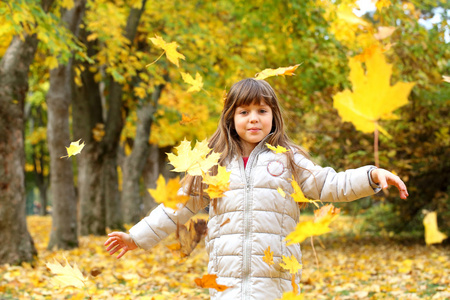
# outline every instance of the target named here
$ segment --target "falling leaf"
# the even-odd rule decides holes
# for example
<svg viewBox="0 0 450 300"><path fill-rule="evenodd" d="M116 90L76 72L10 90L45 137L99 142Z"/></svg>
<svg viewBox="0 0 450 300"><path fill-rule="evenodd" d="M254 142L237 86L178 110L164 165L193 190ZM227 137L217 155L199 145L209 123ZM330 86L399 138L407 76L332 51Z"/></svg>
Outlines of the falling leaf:
<svg viewBox="0 0 450 300"><path fill-rule="evenodd" d="M157 183L156 189L148 189L148 191L157 203L164 203L165 206L175 210L179 209L178 204L184 204L189 198L189 196L179 195L178 196L178 192L181 187L180 181L179 177L173 178L168 180L167 185L164 177L160 174L157 180L156 185Z"/></svg>
<svg viewBox="0 0 450 300"><path fill-rule="evenodd" d="M450 76L447 76L443 75L442 77L444 82L446 82L450 83Z"/></svg>
<svg viewBox="0 0 450 300"><path fill-rule="evenodd" d="M179 121L180 125L184 125L195 122L195 121L199 119L195 117L193 118L192 118L184 114L182 114L182 118L180 122Z"/></svg>
<svg viewBox="0 0 450 300"><path fill-rule="evenodd" d="M160 36L156 35L155 34L155 38L150 38L150 39L154 45L163 49L167 57L169 61L176 65L178 68L179 66L179 59L181 59L185 60L185 56L177 51L176 49L179 45L175 42L168 43L163 40Z"/></svg>
<svg viewBox="0 0 450 300"><path fill-rule="evenodd" d="M291 292L287 292L283 293L283 297L278 300L304 300L304 295L302 294L298 294L294 292L290 291Z"/></svg>
<svg viewBox="0 0 450 300"><path fill-rule="evenodd" d="M375 39L380 40L384 39L392 35L393 33L396 29L396 27L384 27L380 26L382 27L378 27L378 33L375 33L374 35Z"/></svg>
<svg viewBox="0 0 450 300"><path fill-rule="evenodd" d="M69 147L66 147L68 155L60 157L61 158L67 157L68 158L74 155L79 154L85 145L84 141L80 146L80 143L81 139L75 142L71 142L71 143Z"/></svg>
<svg viewBox="0 0 450 300"><path fill-rule="evenodd" d="M218 171L217 175L213 176L206 174L204 177L203 182L209 186L205 191L209 195L210 199L220 198L224 196L224 192L229 191L229 183L230 179L231 171L227 172L226 167L218 166Z"/></svg>
<svg viewBox="0 0 450 300"><path fill-rule="evenodd" d="M269 77L281 75L282 76L288 75L291 76L295 75L293 72L302 64L298 64L293 66L287 67L283 67L275 69L266 69L255 75L256 76L255 80L261 80L265 79Z"/></svg>
<svg viewBox="0 0 450 300"><path fill-rule="evenodd" d="M306 238L313 236L318 236L330 232L329 224L336 218L340 211L341 210L336 208L331 204L324 206L320 209L314 211L315 216L314 221L306 221L298 223L294 231L293 231L286 236L287 245L303 242Z"/></svg>
<svg viewBox="0 0 450 300"><path fill-rule="evenodd" d="M290 151L286 149L286 148L279 145L276 146L278 147L275 147L267 143L266 144L266 145L269 149L273 151L277 154L286 153L284 152Z"/></svg>
<svg viewBox="0 0 450 300"><path fill-rule="evenodd" d="M73 286L78 288L82 288L86 286L85 284L87 280L83 275L79 269L76 263L74 263L73 269L70 265L66 258L64 257L66 264L64 267L57 261L55 259L55 263L46 263L46 265L55 276L51 278L51 282L56 286L65 288L63 287Z"/></svg>
<svg viewBox="0 0 450 300"><path fill-rule="evenodd" d="M430 212L425 215L423 222L425 229L425 241L427 245L439 243L442 243L443 240L447 238L447 236L443 233L439 231L437 221L437 213L435 212Z"/></svg>
<svg viewBox="0 0 450 300"><path fill-rule="evenodd" d="M277 188L278 193L282 195L283 198L284 196L285 198L286 194L283 189L279 187L278 190Z"/></svg>
<svg viewBox="0 0 450 300"><path fill-rule="evenodd" d="M314 211L314 222L317 223L328 223L328 224L332 221L338 216L340 212L340 208L335 208L332 204L328 204L321 207L321 208Z"/></svg>
<svg viewBox="0 0 450 300"><path fill-rule="evenodd" d="M320 200L311 200L306 198L303 193L297 182L296 182L294 178L293 179L291 182L292 188L293 186L294 191L295 192L290 195L293 197L294 201L301 203L304 202L309 203L313 203L317 208L318 206L319 205L315 202L320 202Z"/></svg>
<svg viewBox="0 0 450 300"><path fill-rule="evenodd" d="M267 263L269 266L274 264L273 257L273 251L270 250L270 246L268 246L268 247L264 252L265 254L263 258L263 261Z"/></svg>
<svg viewBox="0 0 450 300"><path fill-rule="evenodd" d="M200 74L198 73L196 73L196 75L195 79L189 74L188 73L180 72L184 81L189 84L192 85L188 90L188 92L196 92L200 91L203 87L203 80Z"/></svg>
<svg viewBox="0 0 450 300"><path fill-rule="evenodd" d="M217 165L219 159L221 154L214 152L210 153L212 149L208 147L206 139L204 141L196 143L195 147L192 150L190 141L183 140L180 145L176 147L178 156L172 153L168 153L168 158L171 164L175 167L174 172L186 172L192 176L201 175L208 172L211 167Z"/></svg>
<svg viewBox="0 0 450 300"><path fill-rule="evenodd" d="M230 223L230 218L228 218L219 226L221 227L229 223Z"/></svg>
<svg viewBox="0 0 450 300"><path fill-rule="evenodd" d="M300 269L302 269L302 264L300 264L294 256L293 254L290 258L283 255L282 257L282 261L280 264L280 265L283 269L288 270L290 274L297 274Z"/></svg>
<svg viewBox="0 0 450 300"><path fill-rule="evenodd" d="M217 275L215 274L207 274L200 278L196 278L195 281L196 285L203 288L213 288L220 292L221 292L231 287L223 285L221 285L217 284L216 279L217 279Z"/></svg>
<svg viewBox="0 0 450 300"><path fill-rule="evenodd" d="M181 257L185 257L190 255L207 231L207 222L202 219L196 220L190 220L188 227L178 223L176 235L180 245L179 249Z"/></svg>
<svg viewBox="0 0 450 300"><path fill-rule="evenodd" d="M352 83L352 91L347 89L333 96L334 102L334 106L338 111L343 121L352 122L357 130L367 133L373 132L377 128L388 137L389 135L384 129L379 126L378 121L381 119L391 120L399 118L393 114L393 111L409 102L407 98L411 90L415 83L398 82L393 86L390 85L392 70L392 66L386 62L386 59L378 47L371 57L365 61L367 72L365 72L360 62L351 57L349 62L350 70L350 80Z"/></svg>

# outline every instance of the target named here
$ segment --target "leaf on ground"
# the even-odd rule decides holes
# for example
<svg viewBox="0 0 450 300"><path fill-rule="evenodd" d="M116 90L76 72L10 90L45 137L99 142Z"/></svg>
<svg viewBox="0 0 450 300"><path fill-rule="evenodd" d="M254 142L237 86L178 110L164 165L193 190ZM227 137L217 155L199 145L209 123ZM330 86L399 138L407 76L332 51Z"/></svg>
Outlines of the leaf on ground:
<svg viewBox="0 0 450 300"><path fill-rule="evenodd" d="M226 167L218 166L218 172L216 176L211 176L208 174L204 175L203 182L209 186L205 191L209 195L210 199L220 198L224 196L224 192L229 191L229 183L230 179L231 171L226 171Z"/></svg>
<svg viewBox="0 0 450 300"><path fill-rule="evenodd" d="M156 183L157 185L155 189L148 189L148 191L157 203L164 203L165 206L176 210L179 208L179 204L184 204L189 198L189 196L181 195L179 193L181 186L179 177L168 179L167 185L164 177L160 174L158 178Z"/></svg>
<svg viewBox="0 0 450 300"><path fill-rule="evenodd" d="M68 158L74 155L75 155L79 154L84 147L85 145L85 143L80 144L81 139L75 142L71 142L70 146L68 147L66 147L68 155L60 157L61 158L67 157Z"/></svg>
<svg viewBox="0 0 450 300"><path fill-rule="evenodd" d="M73 287L81 288L85 287L85 284L87 280L83 275L79 269L76 263L74 263L73 269L70 265L66 258L64 258L67 264L63 267L59 262L55 260L55 263L46 263L46 265L55 276L51 278L51 282L56 286L61 287L75 286Z"/></svg>
<svg viewBox="0 0 450 300"><path fill-rule="evenodd" d="M190 141L183 140L177 148L176 146L178 156L172 153L167 153L170 165L171 164L175 167L174 172L186 172L192 176L201 175L208 172L212 166L218 165L217 164L221 154L214 152L210 153L212 149L209 148L207 140L206 139L201 142L197 142L194 148L192 150Z"/></svg>
<svg viewBox="0 0 450 300"><path fill-rule="evenodd" d="M377 46L365 62L367 72L365 72L360 62L355 58L349 58L350 73L349 78L352 84L352 92L348 89L333 96L334 106L337 110L343 121L349 122L353 123L356 129L366 133L372 133L377 127L385 136L390 136L378 123L380 119L390 120L399 119L393 113L396 109L408 103L408 96L415 83L398 82L393 86L390 85L392 72L392 65L388 64L380 49Z"/></svg>
<svg viewBox="0 0 450 300"><path fill-rule="evenodd" d="M155 38L150 38L153 44L160 48L164 50L169 61L176 65L178 68L179 66L179 59L181 59L185 60L185 56L177 51L176 49L179 45L175 42L168 43L158 35L155 35Z"/></svg>
<svg viewBox="0 0 450 300"><path fill-rule="evenodd" d="M217 275L215 274L206 274L201 278L197 278L196 277L195 282L199 287L206 288L213 288L220 292L221 292L231 287L223 285L221 285L217 284L216 279L217 279Z"/></svg>
<svg viewBox="0 0 450 300"><path fill-rule="evenodd" d="M200 91L203 87L203 80L200 74L198 73L196 73L195 79L189 74L188 73L180 72L182 76L182 79L187 83L191 85L187 92L196 92Z"/></svg>
<svg viewBox="0 0 450 300"><path fill-rule="evenodd" d="M302 64L297 64L297 65L286 67L282 67L275 69L266 69L255 75L256 76L255 80L262 80L267 78L269 77L282 75L281 76L289 75L290 76L295 75L293 72Z"/></svg>
<svg viewBox="0 0 450 300"><path fill-rule="evenodd" d="M437 221L437 213L435 212L428 212L425 216L423 222L425 229L425 241L427 245L440 243L448 237L443 233L439 231Z"/></svg>

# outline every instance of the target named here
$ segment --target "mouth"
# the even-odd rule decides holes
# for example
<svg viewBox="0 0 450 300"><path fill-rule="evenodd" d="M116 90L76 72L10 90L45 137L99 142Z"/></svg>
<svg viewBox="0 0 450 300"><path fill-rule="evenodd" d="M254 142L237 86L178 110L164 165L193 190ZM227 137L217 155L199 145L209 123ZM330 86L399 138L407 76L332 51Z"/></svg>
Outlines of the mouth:
<svg viewBox="0 0 450 300"><path fill-rule="evenodd" d="M251 128L247 130L251 132L256 132L260 130L259 128Z"/></svg>

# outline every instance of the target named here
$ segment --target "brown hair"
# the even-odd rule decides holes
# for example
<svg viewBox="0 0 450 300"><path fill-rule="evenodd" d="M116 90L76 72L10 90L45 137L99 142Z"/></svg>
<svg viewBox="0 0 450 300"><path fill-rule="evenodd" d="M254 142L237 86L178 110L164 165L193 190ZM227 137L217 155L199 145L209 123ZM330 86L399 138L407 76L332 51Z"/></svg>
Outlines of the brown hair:
<svg viewBox="0 0 450 300"><path fill-rule="evenodd" d="M271 108L273 117L271 132L272 133L266 142L274 146L283 146L291 151L286 152L288 160L288 166L294 175L294 179L298 182L298 169L302 168L295 164L293 152L298 152L309 158L308 153L290 140L285 131L284 122L278 98L272 87L265 80L257 80L253 78L248 78L235 83L230 89L224 101L224 105L217 130L210 139L208 145L215 153L222 153L219 161L219 165L223 166L236 155L242 155L243 149L241 141L235 129L234 122L234 115L237 107L250 105L253 103L259 103L262 101ZM187 195L197 195L202 196L205 187L202 183L202 177L187 175L182 182L186 189ZM217 172L217 168L213 168L210 173L214 174Z"/></svg>

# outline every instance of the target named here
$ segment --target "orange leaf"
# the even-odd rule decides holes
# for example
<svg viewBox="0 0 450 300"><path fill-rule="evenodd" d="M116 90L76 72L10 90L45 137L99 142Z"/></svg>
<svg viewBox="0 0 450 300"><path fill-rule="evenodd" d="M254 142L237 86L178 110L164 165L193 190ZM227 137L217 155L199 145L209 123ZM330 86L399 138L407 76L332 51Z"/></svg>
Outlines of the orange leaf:
<svg viewBox="0 0 450 300"><path fill-rule="evenodd" d="M189 198L189 196L179 195L178 196L178 192L181 186L179 177L173 178L168 180L167 185L164 177L160 174L157 180L157 185L156 189L148 189L148 191L157 203L164 203L165 206L175 210L179 209L178 204L184 204Z"/></svg>
<svg viewBox="0 0 450 300"><path fill-rule="evenodd" d="M273 251L270 250L270 246L268 246L268 248L264 251L265 255L263 258L263 261L267 263L269 266L273 264L274 264L273 259Z"/></svg>
<svg viewBox="0 0 450 300"><path fill-rule="evenodd" d="M228 191L229 189L229 183L231 172L226 172L226 167L218 166L218 171L217 175L213 176L211 176L208 174L205 175L203 181L206 184L208 184L208 188L205 190L208 194L211 199L220 198L224 196L224 192Z"/></svg>
<svg viewBox="0 0 450 300"><path fill-rule="evenodd" d="M220 292L221 292L231 287L223 285L221 285L217 284L216 279L217 279L217 275L215 274L206 274L208 275L203 275L203 277L201 278L197 278L196 277L195 282L199 287L206 288L213 288Z"/></svg>

